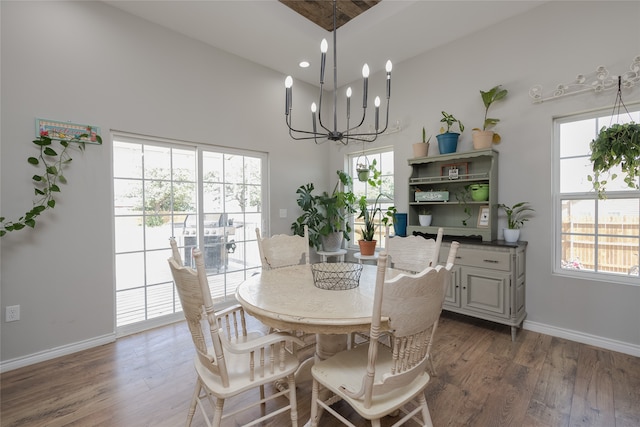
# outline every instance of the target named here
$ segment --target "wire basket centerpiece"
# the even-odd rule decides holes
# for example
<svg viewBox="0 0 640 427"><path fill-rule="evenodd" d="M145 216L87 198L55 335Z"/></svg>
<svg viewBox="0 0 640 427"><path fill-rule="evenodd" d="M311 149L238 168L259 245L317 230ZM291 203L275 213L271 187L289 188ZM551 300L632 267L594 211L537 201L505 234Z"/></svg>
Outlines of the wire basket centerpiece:
<svg viewBox="0 0 640 427"><path fill-rule="evenodd" d="M337 263L316 263L311 265L313 276L315 286L321 289L332 290L348 290L359 286L359 281L362 269L362 265L357 263L345 262Z"/></svg>

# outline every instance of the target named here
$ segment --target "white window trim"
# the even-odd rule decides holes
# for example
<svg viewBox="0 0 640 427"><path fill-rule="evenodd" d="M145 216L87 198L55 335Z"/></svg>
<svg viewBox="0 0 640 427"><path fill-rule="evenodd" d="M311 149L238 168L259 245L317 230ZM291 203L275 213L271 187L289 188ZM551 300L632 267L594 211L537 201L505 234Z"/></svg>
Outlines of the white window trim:
<svg viewBox="0 0 640 427"><path fill-rule="evenodd" d="M578 200L591 199L595 201L597 211L597 196L594 191L578 193L568 193L564 195L560 192L560 124L597 117L611 113L613 107L594 109L571 115L553 117L552 172L552 209L553 228L551 250L552 275L562 277L636 286L640 286L640 279L634 276L627 276L598 272L561 268L562 240L562 200ZM640 191L613 191L607 192L607 199L620 199L632 197L640 197ZM626 105L628 110L635 111L640 107L640 102L634 102Z"/></svg>

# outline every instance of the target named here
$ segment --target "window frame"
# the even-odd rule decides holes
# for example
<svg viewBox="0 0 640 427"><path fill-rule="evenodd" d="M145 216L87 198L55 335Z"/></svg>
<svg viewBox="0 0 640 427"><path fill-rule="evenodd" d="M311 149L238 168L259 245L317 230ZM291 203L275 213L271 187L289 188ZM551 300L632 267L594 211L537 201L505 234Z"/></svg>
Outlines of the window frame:
<svg viewBox="0 0 640 427"><path fill-rule="evenodd" d="M235 256L229 255L230 266L233 258L234 268L219 270L216 274L208 275L210 282L215 279L216 289L212 288L212 293L223 291L226 296L216 301L216 307L220 308L236 302L232 294L228 292L235 283L237 287L237 276L243 274L245 279L261 267L257 253L257 243L255 233L244 221L254 221L263 231L269 222L268 153L227 147L212 144L191 142L139 135L115 130L111 135L113 150L118 142L129 144L139 144L143 159L141 164L144 170L144 152L149 149L169 149L169 165L173 150L184 150L193 152L194 160L192 173L195 187L195 208L184 211L171 210L168 214L172 219L171 225L165 224L165 228L170 227L170 234L167 234L166 244L161 247L148 247L146 241L125 244L124 250L116 245L118 237L118 218L139 217L143 218L143 235L148 233L146 221L147 210L143 209L140 214L134 211L119 211L115 203L112 208L112 215L114 239L114 261L123 255L140 253L146 265L148 253L170 254L168 237L182 235L184 228L177 226L173 218L177 216L182 217L186 214L193 214L197 216L195 236L198 247L205 247L205 216L220 210L206 205L204 188L210 180L205 182L203 162L205 156L217 155L223 159L219 178L214 183L224 186L255 186L244 174L242 182L236 180L228 181L224 171L228 157L239 156L243 157L243 166L247 160L260 163L260 204L252 210L243 208L239 211L233 207L229 208L224 197L220 201L223 211L221 215L228 214L230 218L242 216L236 219L244 220L242 228L235 232L234 248L238 247ZM126 335L173 322L183 317L173 280L169 280L173 288L174 298L173 311L159 316L155 315L149 316L147 293L154 287L165 286L167 281L151 282L146 278L146 268L142 283L119 289L118 282L114 282L114 322L118 336ZM131 322L119 323L120 309L118 302L118 294L124 291L138 289L144 293L144 307L137 308L144 311L144 318ZM148 178L144 174L138 176L117 173L116 159L114 154L111 178L112 183L127 181L139 181L143 186ZM171 165L170 186L182 183L181 179L175 180L173 173L176 169ZM114 202L117 195L115 187L113 187ZM117 263L113 264L118 279ZM127 167L136 167L137 161ZM185 250L179 241L180 251ZM144 191L139 198L144 201ZM223 288L219 287L221 280Z"/></svg>
<svg viewBox="0 0 640 427"><path fill-rule="evenodd" d="M561 125L592 119L596 119L594 125L594 138L602 126L608 126L609 122L604 122L604 117L611 117L612 108L603 108L570 115L553 117L553 143L552 164L553 168L552 193L553 222L552 267L552 274L565 277L640 286L640 277L632 275L598 270L600 246L606 243L606 238L625 237L600 231L605 221L600 219L600 210L601 204L596 192L591 188L587 191L568 191L562 192L562 160L586 158L588 163L589 153L583 154L569 155L562 157L561 150ZM562 267L562 259L564 238L566 235L592 237L594 241L593 256L596 270L585 270ZM563 201L580 201L593 202L594 221L592 233L563 232ZM636 200L640 207L640 191L622 189L615 189L607 190L607 200ZM633 114L634 120L638 120L640 112L640 103L633 103L627 106L629 113ZM622 177L618 177L615 182L623 182ZM640 253L640 238L637 245ZM574 260L565 260L570 264ZM626 115L626 111L619 113ZM636 255L636 261L640 256Z"/></svg>
<svg viewBox="0 0 640 427"><path fill-rule="evenodd" d="M384 173L384 176L390 176L392 179L392 191L390 191L391 198L381 197L378 202L383 208L380 213L380 219L386 214L387 206L394 206L395 194L395 154L393 146L380 147L347 154L345 157L345 162L347 167L347 171L353 180L355 185L358 180L357 173L355 166L359 157L364 156L370 157L375 156L378 163L377 169L383 172L390 169L391 173ZM350 240L348 244L348 248L359 250L356 231L361 225L362 221L358 221L358 213L356 213L349 218L351 229L350 236ZM385 240L385 233L383 227L379 227L375 237L377 241L376 250L384 248ZM382 163L382 159L384 155L392 155L388 162ZM375 201L376 193L375 197L367 199L370 204ZM365 193L369 189L369 185L365 183ZM357 198L359 193L354 190ZM386 164L390 162L390 167Z"/></svg>

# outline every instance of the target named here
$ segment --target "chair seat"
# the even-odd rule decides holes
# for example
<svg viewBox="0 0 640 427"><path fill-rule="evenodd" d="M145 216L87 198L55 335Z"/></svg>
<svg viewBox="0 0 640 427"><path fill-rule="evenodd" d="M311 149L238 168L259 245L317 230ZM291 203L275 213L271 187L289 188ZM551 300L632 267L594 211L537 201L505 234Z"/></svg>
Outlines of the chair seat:
<svg viewBox="0 0 640 427"><path fill-rule="evenodd" d="M315 363L312 369L312 376L334 393L339 393L344 400L364 418L369 419L378 419L402 407L423 391L430 379L429 375L424 368L409 384L382 394L374 394L371 408L364 408L364 400L350 398L336 389L335 385L340 384L352 391L358 391L362 386L362 382L367 370L369 345L361 345L347 351L343 351L328 359ZM381 373L391 372L392 362L392 350L388 347L379 345L376 363L375 383L381 381Z"/></svg>
<svg viewBox="0 0 640 427"><path fill-rule="evenodd" d="M299 363L295 354L285 352L284 367L282 371L278 365L278 355L274 355L275 364L273 373L269 372L269 361L271 358L271 351L267 350L264 356L266 366L263 373L257 370L259 364L256 359L256 373L252 382L247 374L247 368L250 358L249 354L243 353L237 354L224 352L229 380L229 387L223 387L220 376L213 373L203 365L199 358L194 356L194 362L195 368L204 386L222 398L228 398L261 385L268 384L293 373L297 370ZM259 358L260 354L256 353L254 357Z"/></svg>

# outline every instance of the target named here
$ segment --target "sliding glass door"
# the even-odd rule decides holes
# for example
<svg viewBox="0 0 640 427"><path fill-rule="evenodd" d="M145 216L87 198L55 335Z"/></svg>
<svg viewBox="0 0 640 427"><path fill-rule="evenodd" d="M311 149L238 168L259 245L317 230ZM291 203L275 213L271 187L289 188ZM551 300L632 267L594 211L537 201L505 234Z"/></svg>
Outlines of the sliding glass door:
<svg viewBox="0 0 640 427"><path fill-rule="evenodd" d="M115 257L116 273L116 316L118 329L138 330L172 320L181 309L167 263L170 256L169 237L176 238L184 264L193 265L192 249L198 247L203 253L212 295L217 304L232 303L236 287L249 275L253 274L260 266L255 231L263 222L263 207L265 199L266 154L126 135L115 134L113 144Z"/></svg>

